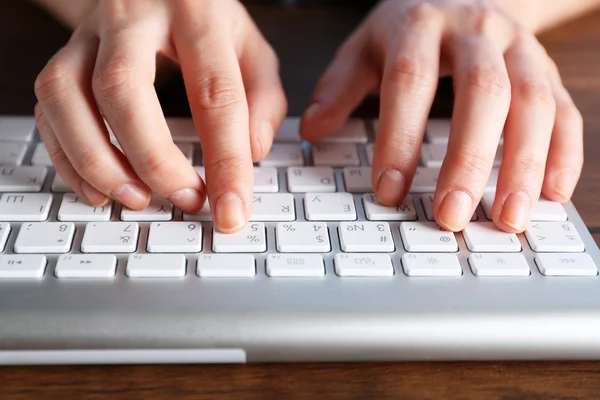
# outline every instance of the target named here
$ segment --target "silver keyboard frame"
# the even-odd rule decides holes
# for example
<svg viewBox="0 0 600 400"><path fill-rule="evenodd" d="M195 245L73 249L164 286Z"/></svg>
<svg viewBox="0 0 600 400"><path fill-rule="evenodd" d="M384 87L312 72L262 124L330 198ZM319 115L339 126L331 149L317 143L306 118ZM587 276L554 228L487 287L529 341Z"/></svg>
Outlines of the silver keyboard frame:
<svg viewBox="0 0 600 400"><path fill-rule="evenodd" d="M324 254L326 273L324 278L269 278L265 272L266 253L255 254L257 273L254 278L199 278L196 274L196 254L187 254L187 275L180 279L132 279L125 276L125 263L129 254L118 255L117 275L109 280L64 280L53 277L57 255L49 255L45 276L39 280L0 281L0 365L25 364L212 363L316 361L506 360L600 359L600 277L545 277L540 274L533 259L535 255L523 235L518 235L532 273L529 277L497 278L474 277L466 260L469 254L461 234L456 235L460 250L457 254L463 270L461 277L409 277L404 274L400 259L404 251L398 228L400 222L389 222L396 246L392 257L395 273L392 277L362 278L341 278L334 273L333 258L340 250L336 223L328 223L332 252ZM600 251L573 204L565 205L570 222L574 224L595 264L600 266ZM210 253L212 226L203 222L204 233L203 254ZM274 223L266 223L268 251L275 252ZM304 221L302 194L295 194L297 221ZM73 249L79 249L85 223L77 223ZM55 221L62 195L56 193L49 221ZM366 220L360 195L354 196L359 221ZM11 222L12 232L6 248L12 249L20 224ZM140 243L146 244L149 223L140 223ZM285 167L279 170L280 191L287 192ZM419 220L427 220L417 194L414 198ZM341 169L335 169L338 188L344 188ZM43 191L49 191L53 175L51 170ZM479 221L487 220L480 206L477 210ZM113 209L113 220L118 220L120 205ZM177 210L174 220L181 220L181 211ZM365 162L365 153L361 150L361 161ZM146 250L138 244L138 253Z"/></svg>

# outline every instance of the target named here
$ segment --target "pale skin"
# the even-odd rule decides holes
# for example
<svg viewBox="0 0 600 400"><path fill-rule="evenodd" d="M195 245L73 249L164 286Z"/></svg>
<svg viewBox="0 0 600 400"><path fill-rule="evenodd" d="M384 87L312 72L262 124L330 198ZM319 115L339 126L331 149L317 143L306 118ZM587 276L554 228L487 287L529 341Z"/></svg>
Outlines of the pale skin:
<svg viewBox="0 0 600 400"><path fill-rule="evenodd" d="M145 208L154 190L188 213L198 213L208 195L217 231L234 232L245 226L251 212L252 164L268 154L275 132L287 113L286 101L279 78L277 57L238 0L92 0L73 2L69 0L36 0L75 30L69 43L54 56L36 80L36 116L40 132L58 172L73 189L94 206L114 199L133 209ZM523 232L539 194L556 201L566 202L573 193L583 162L583 126L581 116L562 83L557 68L535 37L535 33L600 5L598 0L383 0L343 44L317 86L302 120L301 133L306 140L317 141L339 128L368 93L380 92L381 108L373 168L373 189L383 204L396 205L406 196L417 164L426 121L440 76L453 75L456 95L449 146L434 199L434 214L440 226L456 232L463 229L481 198L504 127L504 153L492 215L499 229L511 232ZM204 152L207 182L203 182L171 140L154 88L157 54L180 64L194 120ZM124 155L111 145L102 118L107 120L124 150Z"/></svg>

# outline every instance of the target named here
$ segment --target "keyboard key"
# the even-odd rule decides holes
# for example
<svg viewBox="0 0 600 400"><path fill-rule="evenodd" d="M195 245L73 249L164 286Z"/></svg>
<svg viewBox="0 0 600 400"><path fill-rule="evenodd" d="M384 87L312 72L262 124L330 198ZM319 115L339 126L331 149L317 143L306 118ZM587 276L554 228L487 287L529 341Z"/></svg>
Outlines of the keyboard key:
<svg viewBox="0 0 600 400"><path fill-rule="evenodd" d="M153 222L150 226L147 247L147 251L151 253L199 253L202 249L202 227L200 223L196 222Z"/></svg>
<svg viewBox="0 0 600 400"><path fill-rule="evenodd" d="M4 249L10 233L11 229L11 227L9 223L4 222L0 222L0 251L1 253Z"/></svg>
<svg viewBox="0 0 600 400"><path fill-rule="evenodd" d="M199 277L204 278L237 278L254 277L256 274L256 269L254 256L247 254L207 254L205 255L200 255L197 262L197 268L196 272Z"/></svg>
<svg viewBox="0 0 600 400"><path fill-rule="evenodd" d="M53 166L52 162L45 146L43 143L38 143L34 151L31 161L31 165L46 166Z"/></svg>
<svg viewBox="0 0 600 400"><path fill-rule="evenodd" d="M199 137L194 125L192 118L170 117L165 119L169 129L174 142L199 142Z"/></svg>
<svg viewBox="0 0 600 400"><path fill-rule="evenodd" d="M582 240L573 224L569 222L532 222L524 233L533 251L538 252L581 252L585 251L585 246Z"/></svg>
<svg viewBox="0 0 600 400"><path fill-rule="evenodd" d="M131 254L127 260L126 275L131 278L180 278L185 276L186 272L186 259L184 255L180 254Z"/></svg>
<svg viewBox="0 0 600 400"><path fill-rule="evenodd" d="M323 253L331 251L327 223L319 222L299 222L281 223L277 223L276 232L277 251L287 253Z"/></svg>
<svg viewBox="0 0 600 400"><path fill-rule="evenodd" d="M356 211L352 194L348 193L306 193L304 200L305 213L307 220L314 221L347 221L356 219Z"/></svg>
<svg viewBox="0 0 600 400"><path fill-rule="evenodd" d="M277 169L273 167L254 167L254 192L262 193L267 192L279 192L279 187L278 180Z"/></svg>
<svg viewBox="0 0 600 400"><path fill-rule="evenodd" d="M428 222L402 222L400 225L400 233L406 250L410 252L454 252L458 251L458 245L456 241L454 233L442 230L436 223Z"/></svg>
<svg viewBox="0 0 600 400"><path fill-rule="evenodd" d="M589 254L555 253L551 254L539 254L535 256L535 261L541 274L548 276L594 276L598 275L598 269L593 260Z"/></svg>
<svg viewBox="0 0 600 400"><path fill-rule="evenodd" d="M451 125L451 119L430 119L427 123L426 131L425 136L429 143L443 144L447 144L449 140L450 131Z"/></svg>
<svg viewBox="0 0 600 400"><path fill-rule="evenodd" d="M373 221L412 221L417 219L417 213L411 196L409 194L400 205L393 207L384 206L378 201L375 195L371 193L363 194L363 205L365 210L366 218Z"/></svg>
<svg viewBox="0 0 600 400"><path fill-rule="evenodd" d="M36 279L44 276L47 261L45 255L0 255L0 279Z"/></svg>
<svg viewBox="0 0 600 400"><path fill-rule="evenodd" d="M268 254L266 262L266 273L271 277L323 277L325 274L324 262L322 256L317 254Z"/></svg>
<svg viewBox="0 0 600 400"><path fill-rule="evenodd" d="M197 214L194 215L185 213L183 215L183 220L186 221L212 221L212 217L209 200L208 201L208 197L205 202L204 206L201 211Z"/></svg>
<svg viewBox="0 0 600 400"><path fill-rule="evenodd" d="M253 194L252 213L250 219L252 221L293 221L296 219L294 202L294 195L287 193Z"/></svg>
<svg viewBox="0 0 600 400"><path fill-rule="evenodd" d="M343 254L339 253L335 255L335 262L334 260L336 274L343 277L381 277L392 276L394 275L394 271L391 259L389 255L381 254Z"/></svg>
<svg viewBox="0 0 600 400"><path fill-rule="evenodd" d="M219 232L213 231L213 251L219 253L260 253L266 251L266 235L264 223L252 222L245 226L242 230L235 233L224 234Z"/></svg>
<svg viewBox="0 0 600 400"><path fill-rule="evenodd" d="M418 167L415 173L412 183L410 191L416 193L431 192L435 192L437 184L439 172L440 172L439 168L432 168Z"/></svg>
<svg viewBox="0 0 600 400"><path fill-rule="evenodd" d="M45 221L48 217L53 199L51 194L41 193L4 193L0 198L0 220L7 221Z"/></svg>
<svg viewBox="0 0 600 400"><path fill-rule="evenodd" d="M322 139L322 142L337 143L367 143L368 138L365 125L363 120L356 118L350 118L341 128Z"/></svg>
<svg viewBox="0 0 600 400"><path fill-rule="evenodd" d="M193 143L177 142L176 145L182 153L191 164L193 164L195 160L194 157L194 147Z"/></svg>
<svg viewBox="0 0 600 400"><path fill-rule="evenodd" d="M336 185L333 168L327 167L290 167L287 171L288 190L294 193L317 192L336 192Z"/></svg>
<svg viewBox="0 0 600 400"><path fill-rule="evenodd" d="M0 141L0 165L20 165L23 161L27 149L27 145L25 143L9 142L4 142Z"/></svg>
<svg viewBox="0 0 600 400"><path fill-rule="evenodd" d="M58 212L58 220L63 221L94 221L98 222L103 221L109 221L112 214L112 202L105 206L94 207L84 202L77 194L72 193L66 193L63 197L61 205Z"/></svg>
<svg viewBox="0 0 600 400"><path fill-rule="evenodd" d="M470 222L465 228L462 233L469 250L473 252L520 252L522 248L516 234L502 231L492 222Z"/></svg>
<svg viewBox="0 0 600 400"><path fill-rule="evenodd" d="M85 253L132 253L136 251L139 231L139 227L137 223L133 222L101 222L97 223L87 223L81 246L81 251Z"/></svg>
<svg viewBox="0 0 600 400"><path fill-rule="evenodd" d="M421 196L421 199L426 216L426 218L430 221L435 221L435 219L433 213L433 205L434 195L432 194L429 194ZM478 219L477 213L476 212L471 216L471 221L477 221Z"/></svg>
<svg viewBox="0 0 600 400"><path fill-rule="evenodd" d="M32 140L35 127L35 119L32 117L10 116L0 116L0 140L5 141L11 141L28 142Z"/></svg>
<svg viewBox="0 0 600 400"><path fill-rule="evenodd" d="M143 210L139 211L135 211L127 207L123 206L120 218L123 221L169 221L173 219L173 205L163 197L155 193L151 197L149 205Z"/></svg>
<svg viewBox="0 0 600 400"><path fill-rule="evenodd" d="M485 253L483 254L471 254L469 257L469 263L474 275L485 277L501 277L524 276L530 276L530 268L525 258L522 254L508 253Z"/></svg>
<svg viewBox="0 0 600 400"><path fill-rule="evenodd" d="M406 275L413 277L434 277L457 276L462 276L462 269L459 261L456 255L452 254L426 253L414 254L416 253L403 253L402 260L403 268Z"/></svg>
<svg viewBox="0 0 600 400"><path fill-rule="evenodd" d="M73 223L67 222L45 222L41 223L27 223L22 225L16 240L14 247L15 253L66 253L70 251L75 231L75 227Z"/></svg>
<svg viewBox="0 0 600 400"><path fill-rule="evenodd" d="M41 191L43 185L46 177L47 171L46 167L34 166L5 166L0 168L0 192L37 192Z"/></svg>
<svg viewBox="0 0 600 400"><path fill-rule="evenodd" d="M58 193L62 193L71 192L73 191L61 177L56 173L53 180L51 188L52 192Z"/></svg>
<svg viewBox="0 0 600 400"><path fill-rule="evenodd" d="M270 151L264 159L259 162L260 167L281 167L304 166L304 160L303 151L300 144L274 143L272 146Z"/></svg>
<svg viewBox="0 0 600 400"><path fill-rule="evenodd" d="M55 270L55 275L59 278L110 278L114 277L116 272L117 260L114 255L98 254L88 254L84 255L76 254L60 255Z"/></svg>
<svg viewBox="0 0 600 400"><path fill-rule="evenodd" d="M421 160L422 164L426 167L435 168L440 168L447 152L447 143L423 143L421 151ZM499 146L496 152L495 157L493 163L493 167L500 167L502 160L503 146Z"/></svg>
<svg viewBox="0 0 600 400"><path fill-rule="evenodd" d="M365 149L367 157L368 165L373 165L374 149L374 144L372 143L365 145Z"/></svg>
<svg viewBox="0 0 600 400"><path fill-rule="evenodd" d="M372 191L371 167L347 167L343 169L343 174L344 178L345 188L347 192L356 193L362 193Z"/></svg>
<svg viewBox="0 0 600 400"><path fill-rule="evenodd" d="M393 252L395 248L389 224L384 222L341 222L338 230L340 238L341 249L345 252Z"/></svg>
<svg viewBox="0 0 600 400"><path fill-rule="evenodd" d="M351 143L317 143L312 145L312 152L313 162L315 166L330 166L335 167L356 166L360 165L360 161L357 149L355 145Z"/></svg>
<svg viewBox="0 0 600 400"><path fill-rule="evenodd" d="M561 203L551 201L542 197L538 201L532 212L531 221L567 221L567 215L566 211ZM488 192L483 195L481 202L482 205L487 218L491 220L492 218L492 209L495 198L495 192Z"/></svg>
<svg viewBox="0 0 600 400"><path fill-rule="evenodd" d="M300 142L301 140L299 133L300 117L287 117L283 122L276 134L274 138L274 142Z"/></svg>

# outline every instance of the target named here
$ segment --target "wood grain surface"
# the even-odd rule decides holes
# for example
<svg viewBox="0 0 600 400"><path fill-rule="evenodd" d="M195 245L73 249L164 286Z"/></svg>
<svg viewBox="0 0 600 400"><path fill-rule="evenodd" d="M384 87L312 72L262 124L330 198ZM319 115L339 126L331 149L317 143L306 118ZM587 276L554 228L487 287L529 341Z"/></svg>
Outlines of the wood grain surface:
<svg viewBox="0 0 600 400"><path fill-rule="evenodd" d="M593 399L600 398L600 362L581 362L503 363L282 364L231 366L171 365L161 366L0 367L0 399L160 399L164 398L185 399L425 399ZM283 9L271 6L254 6L249 9L281 57L283 81L290 101L290 114L297 115L301 113L313 85L339 43L364 15L364 9L358 6L349 8L314 6ZM542 40L560 67L564 80L585 118L586 162L583 175L574 197L574 203L600 244L600 12L542 34ZM33 80L46 61L68 37L69 33L46 15L22 0L1 0L0 5L0 114L30 114L35 101L32 91ZM175 82L161 89L161 99L168 114L186 114L181 85ZM448 111L446 85L440 92L436 110ZM367 103L358 113L373 113Z"/></svg>

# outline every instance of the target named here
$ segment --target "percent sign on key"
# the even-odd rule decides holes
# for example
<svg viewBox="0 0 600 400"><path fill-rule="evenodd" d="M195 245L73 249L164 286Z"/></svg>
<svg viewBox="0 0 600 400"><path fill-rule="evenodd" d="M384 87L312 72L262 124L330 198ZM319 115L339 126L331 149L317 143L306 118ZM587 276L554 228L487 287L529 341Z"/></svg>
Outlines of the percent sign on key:
<svg viewBox="0 0 600 400"><path fill-rule="evenodd" d="M296 230L292 225L286 224L282 226L286 231L290 232L291 230L292 232Z"/></svg>
<svg viewBox="0 0 600 400"><path fill-rule="evenodd" d="M256 236L247 236L247 239L252 243L258 243L259 241L258 237Z"/></svg>

